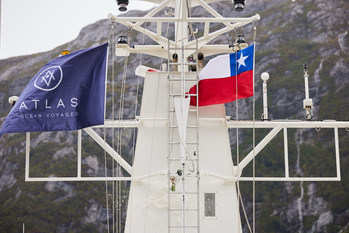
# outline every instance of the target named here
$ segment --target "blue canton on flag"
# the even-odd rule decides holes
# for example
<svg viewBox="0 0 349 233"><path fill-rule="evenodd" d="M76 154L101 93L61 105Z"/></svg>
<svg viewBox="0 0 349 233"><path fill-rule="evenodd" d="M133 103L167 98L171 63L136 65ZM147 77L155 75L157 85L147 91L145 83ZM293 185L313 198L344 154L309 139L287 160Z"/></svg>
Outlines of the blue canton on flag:
<svg viewBox="0 0 349 233"><path fill-rule="evenodd" d="M56 131L75 130L96 125L104 124L105 94L105 84L107 53L108 43L99 46L79 51L53 59L40 70L30 81L23 91L5 120L0 131L0 136L6 133L46 131Z"/></svg>

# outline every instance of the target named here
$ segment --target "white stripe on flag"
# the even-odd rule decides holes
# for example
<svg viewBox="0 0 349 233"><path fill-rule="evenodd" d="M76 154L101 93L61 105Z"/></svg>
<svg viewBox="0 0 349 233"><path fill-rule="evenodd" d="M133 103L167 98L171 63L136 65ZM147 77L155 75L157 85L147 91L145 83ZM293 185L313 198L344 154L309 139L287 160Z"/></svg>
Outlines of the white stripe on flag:
<svg viewBox="0 0 349 233"><path fill-rule="evenodd" d="M224 54L226 55L221 55L214 58L209 61L207 65L203 68L199 75L199 80L210 79L223 78L230 77L231 73L230 68L230 54Z"/></svg>

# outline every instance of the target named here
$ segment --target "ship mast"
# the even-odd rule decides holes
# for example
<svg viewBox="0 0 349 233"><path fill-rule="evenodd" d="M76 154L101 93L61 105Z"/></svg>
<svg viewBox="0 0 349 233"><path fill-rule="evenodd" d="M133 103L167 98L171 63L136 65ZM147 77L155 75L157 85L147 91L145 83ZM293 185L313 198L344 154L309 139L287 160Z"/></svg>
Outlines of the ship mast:
<svg viewBox="0 0 349 233"><path fill-rule="evenodd" d="M81 177L81 137L82 130L78 130L78 160L76 177L29 177L30 132L26 134L26 181L104 181L118 180L131 181L125 229L124 233L154 233L158 232L183 233L242 232L239 210L239 198L236 184L241 181L340 181L339 145L338 128L349 128L349 122L325 121L297 121L280 120L276 121L268 120L265 83L265 121L234 121L226 116L224 104L220 104L202 107L194 106L189 107L188 100L185 96L189 88L198 83L198 68L194 73L187 68L191 65L187 60L188 56L201 54L207 56L223 53L232 53L233 50L229 44L218 45L209 43L218 36L259 20L259 14L245 18L227 18L222 16L208 4L217 0L164 0L143 17L117 17L110 14L112 20L147 35L157 43L156 45L135 45L131 47L126 43L116 44L116 56L125 56L140 53L167 59L168 63L167 70L151 72L140 66L137 73L145 78L141 112L139 116L132 120L106 120L104 125L82 129L105 150L131 177ZM288 159L288 132L289 128L329 128L334 130L334 136L336 167L336 177L290 177ZM279 132L283 132L284 142L285 177L242 177L242 171ZM138 128L134 164L131 165L109 145L94 129L101 128ZM235 166L232 160L228 128L263 128L272 130ZM191 23L203 23L204 29L200 37L190 41L188 29ZM171 40L162 35L162 23L175 23L175 39ZM212 17L190 17L190 8L201 5ZM154 16L167 7L174 8L175 14L162 17ZM156 22L156 31L154 32L142 26L146 22ZM306 91L306 98L304 105L308 113L312 106ZM223 27L214 31L209 30L212 23L222 23ZM129 0L119 0L124 10ZM236 8L241 8L241 0L234 0ZM178 60L173 59L173 54L177 54ZM306 71L306 86L308 76ZM268 80L264 74L263 80Z"/></svg>
<svg viewBox="0 0 349 233"><path fill-rule="evenodd" d="M197 58L199 53L207 56L222 53L232 53L233 50L229 44L221 45L214 44L208 45L212 40L223 34L260 19L258 14L248 18L224 18L203 0L192 1L174 0L176 1L165 0L143 17L117 17L110 15L113 20L147 35L159 45L136 45L132 48L125 46L117 46L116 55L127 55L131 53L143 53L167 59L169 70L161 72L142 72L145 80L141 111L139 119L138 133L135 158L134 162L125 230L126 233L140 232L151 233L155 232L184 233L196 233L223 232L229 229L233 232L241 232L241 227L238 196L234 180L228 181L235 176L226 121L225 109L223 104L204 107L193 106L189 107L190 98L186 98L186 94L191 86L198 84L198 65L194 60L188 61L189 55ZM204 31L201 37L190 41L189 34L189 27L191 23L204 23ZM162 25L165 21L174 23L175 36L173 41L162 36ZM191 17L189 12L191 8L200 5L213 17ZM162 17L154 16L166 7L174 7L174 16ZM155 33L140 26L146 22L157 22ZM211 23L223 23L223 28L214 31L210 30ZM189 66L196 67L195 72L189 70ZM152 203L157 198L157 204Z"/></svg>

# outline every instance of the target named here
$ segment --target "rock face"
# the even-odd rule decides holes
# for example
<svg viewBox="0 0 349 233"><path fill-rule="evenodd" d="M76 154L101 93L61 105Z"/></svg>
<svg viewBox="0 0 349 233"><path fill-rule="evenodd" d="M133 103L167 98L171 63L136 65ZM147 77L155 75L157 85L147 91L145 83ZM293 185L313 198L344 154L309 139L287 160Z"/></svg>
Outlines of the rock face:
<svg viewBox="0 0 349 233"><path fill-rule="evenodd" d="M18 165L14 163L12 163L3 158L0 157L0 192L6 189L10 189L11 188L15 185L17 180L14 175L14 171L18 168Z"/></svg>
<svg viewBox="0 0 349 233"><path fill-rule="evenodd" d="M238 13L233 11L231 2L213 3L212 7L218 10L224 17L236 17L249 16L258 13L262 16L257 25L256 50L256 95L256 117L258 121L262 108L260 76L262 72L269 72L268 91L269 114L271 119L305 119L305 114L301 104L304 97L304 83L302 65L307 62L309 69L310 96L314 102L314 119L326 119L349 120L349 96L347 92L349 84L349 31L348 26L349 4L346 0L262 0L246 2L245 11ZM5 135L0 140L0 232L19 232L21 223L25 222L29 232L105 232L107 228L107 221L112 222L111 192L122 193L122 210L127 209L124 204L127 199L128 185L123 183L116 184L90 183L49 182L44 184L32 183L24 183L24 164L25 140L23 134ZM258 184L257 188L256 221L257 232L346 232L349 228L349 184L348 180L349 152L349 134L340 130L342 181L334 183L310 183ZM111 21L101 20L83 28L76 39L49 52L0 60L0 122L2 123L10 109L8 96L19 95L31 78L46 63L57 56L63 48L74 51L109 41ZM76 176L77 135L73 132L35 133L31 140L31 176ZM114 59L115 73L113 78L111 71L111 58L109 58L108 85L115 81L115 96L112 100L111 87L107 94L107 119L132 118L139 113L141 95L143 80L136 77L133 72L139 63L159 69L162 60L148 56L132 55L128 58L127 79L122 81L124 59L119 57ZM302 143L298 140L290 144L290 175L295 176L302 174L306 176L334 176L333 153L333 143L324 129L319 132L307 131L303 133ZM122 173L122 169L112 167L110 158L83 133L83 176L100 176ZM261 154L257 164L257 174L267 174L271 171L274 175L283 176L283 160L276 155L283 150L274 146L266 152ZM121 135L123 142L114 144L117 151L130 161L133 154L132 144L135 131L126 130L106 130L106 138L110 142L113 136L116 142ZM252 98L239 101L239 119L252 119ZM250 223L252 214L251 188L242 186L242 193ZM131 31L131 44L155 44L150 39L137 32ZM114 37L130 33L127 28L115 23ZM236 102L226 104L227 114L236 120ZM233 34L229 33L217 38L213 43L231 43ZM239 135L240 142L250 145L250 133L240 130ZM200 6L192 11L192 16L210 16ZM233 158L235 161L236 132L230 132ZM248 41L252 41L252 26L242 29ZM123 81L126 88L122 111L120 110L121 88ZM144 12L134 11L126 14L140 17ZM241 146L241 154L245 154L252 146ZM169 38L174 36L173 27L169 26ZM201 34L204 25L194 25ZM146 28L155 29L155 24L146 24ZM212 25L211 30L215 30L220 25ZM298 133L290 131L290 138ZM261 136L264 132L257 132L257 137ZM103 130L99 130L98 134L103 135ZM121 217L124 221L125 215L124 211ZM301 154L297 163L297 154ZM110 195L105 195L106 188ZM245 225L244 232L249 232ZM112 102L115 108L113 113Z"/></svg>

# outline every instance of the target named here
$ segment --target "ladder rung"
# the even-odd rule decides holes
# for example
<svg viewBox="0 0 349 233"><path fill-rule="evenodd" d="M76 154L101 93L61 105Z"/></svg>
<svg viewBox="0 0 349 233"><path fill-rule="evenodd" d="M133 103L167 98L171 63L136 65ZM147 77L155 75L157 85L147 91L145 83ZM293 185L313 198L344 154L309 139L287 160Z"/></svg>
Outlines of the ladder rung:
<svg viewBox="0 0 349 233"><path fill-rule="evenodd" d="M184 144L198 144L198 142L187 142ZM180 142L170 142L170 144L180 144Z"/></svg>
<svg viewBox="0 0 349 233"><path fill-rule="evenodd" d="M167 49L172 50L176 50L180 51L183 49L179 47L170 47ZM198 48L184 48L184 50L198 50Z"/></svg>
<svg viewBox="0 0 349 233"><path fill-rule="evenodd" d="M169 94L169 96L185 96L181 94L180 94ZM198 94L185 94L186 97L187 96L198 96Z"/></svg>
<svg viewBox="0 0 349 233"><path fill-rule="evenodd" d="M198 126L192 125L188 126L185 128L198 128ZM178 128L178 126L172 125L173 126L169 126L169 128Z"/></svg>
<svg viewBox="0 0 349 233"><path fill-rule="evenodd" d="M182 159L178 158L170 158L167 160L174 161L179 161ZM190 159L190 161L199 161L196 159Z"/></svg>
<svg viewBox="0 0 349 233"><path fill-rule="evenodd" d="M171 62L168 64L173 65L182 65L182 63L175 62L173 63ZM184 63L184 65L195 65L198 63L191 62L189 63Z"/></svg>
<svg viewBox="0 0 349 233"><path fill-rule="evenodd" d="M197 112L197 110L195 109L189 109L189 112ZM171 112L175 112L175 110L173 109L168 110Z"/></svg>
<svg viewBox="0 0 349 233"><path fill-rule="evenodd" d="M183 81L183 79L177 78L169 78L170 81ZM186 81L199 81L195 78L188 78L186 79L184 80Z"/></svg>
<svg viewBox="0 0 349 233"><path fill-rule="evenodd" d="M171 228L183 228L183 226L168 226ZM198 228L198 226L185 226L185 228Z"/></svg>
<svg viewBox="0 0 349 233"><path fill-rule="evenodd" d="M169 193L175 195L184 194L182 192L171 192ZM198 194L198 192L185 192L185 194Z"/></svg>
<svg viewBox="0 0 349 233"><path fill-rule="evenodd" d="M185 175L184 178L196 178L199 176L197 175ZM176 176L177 174L178 173L174 173L170 174L170 176ZM183 176L180 177L183 178Z"/></svg>
<svg viewBox="0 0 349 233"><path fill-rule="evenodd" d="M172 211L183 211L183 209L179 208L175 208L171 209L168 210ZM198 211L198 209L185 209L185 211Z"/></svg>

